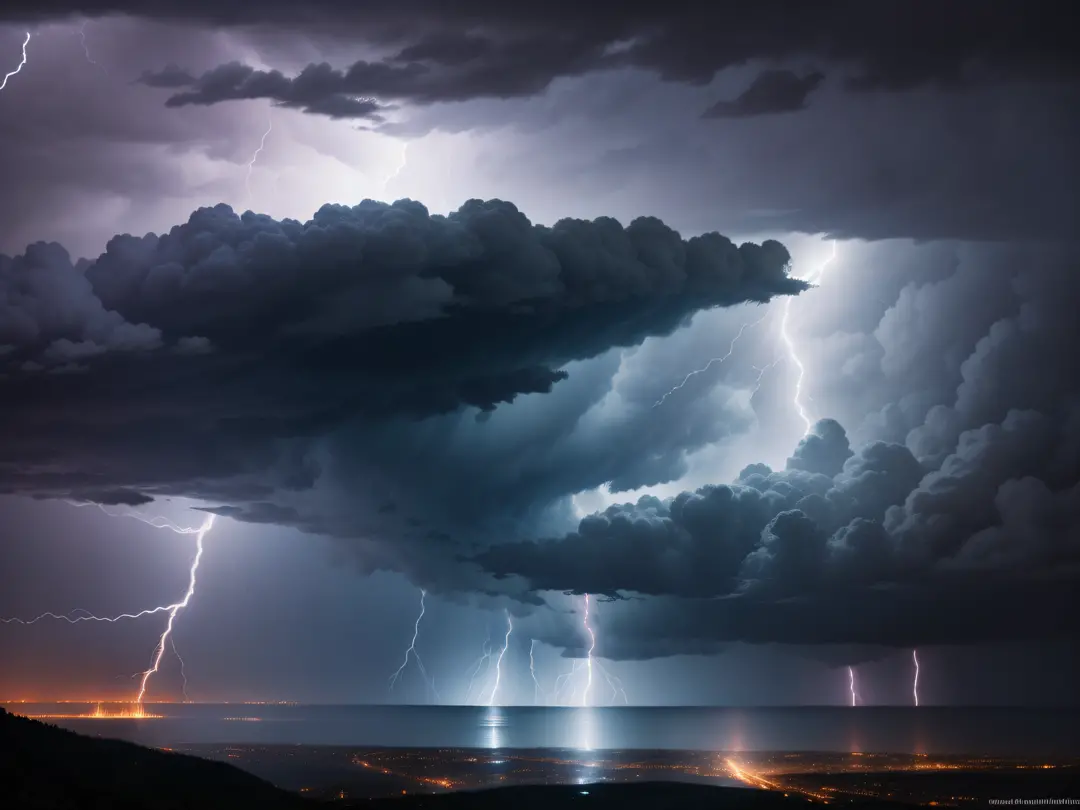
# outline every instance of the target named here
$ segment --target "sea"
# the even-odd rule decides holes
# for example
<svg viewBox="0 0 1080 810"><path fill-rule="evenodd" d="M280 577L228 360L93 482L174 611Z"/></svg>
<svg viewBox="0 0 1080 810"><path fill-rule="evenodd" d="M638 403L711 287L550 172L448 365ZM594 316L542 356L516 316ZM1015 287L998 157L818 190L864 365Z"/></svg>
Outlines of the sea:
<svg viewBox="0 0 1080 810"><path fill-rule="evenodd" d="M220 704L146 704L145 711L159 717L142 719L91 719L70 716L94 711L94 705L67 704L10 704L5 707L13 713L47 717L47 722L83 733L128 740L155 747L205 743L270 744L366 747L607 750L662 749L735 752L753 751L903 753L954 755L1080 757L1080 708L862 707L785 707L765 708L671 707L605 707L601 708L462 706Z"/></svg>

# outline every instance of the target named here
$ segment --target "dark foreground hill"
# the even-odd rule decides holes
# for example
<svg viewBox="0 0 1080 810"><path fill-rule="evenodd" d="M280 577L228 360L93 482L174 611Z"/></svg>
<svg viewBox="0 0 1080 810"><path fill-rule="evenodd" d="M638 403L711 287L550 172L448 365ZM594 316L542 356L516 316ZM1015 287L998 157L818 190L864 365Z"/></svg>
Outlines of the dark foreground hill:
<svg viewBox="0 0 1080 810"><path fill-rule="evenodd" d="M105 810L162 810L258 808L268 810L291 810L295 808L311 808L311 804L258 778L229 765L180 754L153 750L127 742L89 737L0 710L0 808L7 810Z"/></svg>
<svg viewBox="0 0 1080 810"><path fill-rule="evenodd" d="M551 810L564 807L599 810L805 810L809 803L801 798L763 791L676 783L651 783L569 786L508 787L482 791L343 802L320 803L304 799L230 765L188 755L145 748L132 743L85 736L0 710L0 808L7 810L248 810L317 810L322 807L362 807L380 810ZM862 808L883 806L868 802Z"/></svg>

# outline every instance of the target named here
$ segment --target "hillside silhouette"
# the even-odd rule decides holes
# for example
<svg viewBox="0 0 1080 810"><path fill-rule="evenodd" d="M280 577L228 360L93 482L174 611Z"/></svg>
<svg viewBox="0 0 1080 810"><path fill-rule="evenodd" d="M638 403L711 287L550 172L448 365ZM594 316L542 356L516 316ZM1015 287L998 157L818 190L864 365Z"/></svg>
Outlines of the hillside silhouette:
<svg viewBox="0 0 1080 810"><path fill-rule="evenodd" d="M129 742L85 736L32 719L14 715L0 708L0 807L10 810L95 810L102 807L112 810L162 810L258 808L268 810L288 810L312 807L309 802L225 763L208 761L193 756L150 749Z"/></svg>

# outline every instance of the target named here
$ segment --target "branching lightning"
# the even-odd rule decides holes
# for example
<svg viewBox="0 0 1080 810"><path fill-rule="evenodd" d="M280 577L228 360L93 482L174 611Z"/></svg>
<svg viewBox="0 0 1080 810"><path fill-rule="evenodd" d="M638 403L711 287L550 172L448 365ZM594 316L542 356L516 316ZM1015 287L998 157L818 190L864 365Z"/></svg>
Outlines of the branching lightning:
<svg viewBox="0 0 1080 810"><path fill-rule="evenodd" d="M813 424L810 416L802 402L802 386L806 369L798 355L793 341L788 332L788 323L792 298L788 296L784 301L782 315L780 323L780 336L787 350L788 356L797 369L797 373L793 401L794 406L800 418L804 422L805 432L809 432ZM837 254L836 241L831 240L831 254L817 269L799 280L814 283L819 282L827 266L835 259Z"/></svg>
<svg viewBox="0 0 1080 810"><path fill-rule="evenodd" d="M390 689L393 690L407 666L411 655L414 659L421 674L426 684L437 700L439 696L434 684L434 680L429 676L420 656L416 650L416 646L420 624L426 612L425 600L426 596L426 590L421 588L420 611L414 625L414 632L409 646L406 651L402 665L392 674L389 680Z"/></svg>
<svg viewBox="0 0 1080 810"><path fill-rule="evenodd" d="M912 653L914 665L914 673L913 692L914 704L917 708L919 704L918 684L920 667L916 649L912 649Z"/></svg>
<svg viewBox="0 0 1080 810"><path fill-rule="evenodd" d="M513 628L511 617L508 609L505 613L507 624L507 628L504 640L504 644L495 660L495 674L494 681L489 699L487 703L488 706L494 706L496 697L500 686L501 678L501 663L507 651Z"/></svg>
<svg viewBox="0 0 1080 810"><path fill-rule="evenodd" d="M583 611L582 626L590 641L584 658L574 659L569 670L561 674L556 678L551 695L553 702L558 703L572 704L581 690L581 706L588 707L592 690L594 671L603 676L611 690L611 702L614 703L621 699L624 704L629 705L628 697L620 679L608 670L595 656L596 639L595 630L590 621L591 617L592 597L586 594L583 600ZM573 677L582 671L586 674L583 679Z"/></svg>
<svg viewBox="0 0 1080 810"><path fill-rule="evenodd" d="M135 702L141 705L151 676L158 672L167 642L171 641L171 637L176 617L181 610L186 608L195 592L197 571L200 563L204 548L203 540L214 524L215 515L211 513L207 516L196 535L196 553L189 572L189 584L183 599L169 608L166 627L161 636L153 654L150 668L143 674L138 694Z"/></svg>
<svg viewBox="0 0 1080 810"><path fill-rule="evenodd" d="M855 684L855 676L853 666L848 666L850 698L852 707L857 706L857 694Z"/></svg>
<svg viewBox="0 0 1080 810"><path fill-rule="evenodd" d="M27 46L31 38L31 32L26 32L24 41L22 44L22 54L21 61L13 71L7 73L0 82L0 90L4 89L11 78L20 73L22 69L27 63Z"/></svg>
<svg viewBox="0 0 1080 810"><path fill-rule="evenodd" d="M53 619L73 624L88 622L114 623L162 613L168 613L167 624L154 650L149 668L132 676L141 678L136 703L141 705L151 676L158 672L167 643L180 663L184 695L187 700L187 681L183 661L176 650L172 634L176 617L189 603L195 592L197 571L202 558L204 538L214 524L215 515L209 513L199 528L181 527L162 517L150 517L131 511L116 513L109 512L103 505L89 502L68 502L73 506L97 506L104 512L112 517L132 517L156 528L168 529L179 534L194 534L196 538L196 552L189 570L189 580L187 590L181 600L134 613L126 613L113 616L98 616L80 607L66 614L47 612L31 619L11 618L0 618L0 623L11 624L32 625L46 619Z"/></svg>
<svg viewBox="0 0 1080 810"><path fill-rule="evenodd" d="M259 146L254 152L249 163L245 180L245 186L247 194L247 205L250 209L252 194L250 183L254 166L260 153L264 149L267 137L272 132L272 113L268 111L268 128L262 135Z"/></svg>
<svg viewBox="0 0 1080 810"><path fill-rule="evenodd" d="M722 364L731 357L738 342L746 330L762 322L770 314L767 312L756 320L742 324L738 331L732 340L726 353L722 356L710 358L705 365L688 373L682 380L657 400L652 407L657 408L669 397L677 391L681 389L694 377L706 372L715 364Z"/></svg>

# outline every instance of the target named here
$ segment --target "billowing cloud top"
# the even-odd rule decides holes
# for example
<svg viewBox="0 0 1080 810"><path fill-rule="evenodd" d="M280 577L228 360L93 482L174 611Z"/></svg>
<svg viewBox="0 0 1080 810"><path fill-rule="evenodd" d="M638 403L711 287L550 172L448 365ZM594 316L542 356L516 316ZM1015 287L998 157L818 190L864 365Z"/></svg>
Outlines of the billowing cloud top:
<svg viewBox="0 0 1080 810"><path fill-rule="evenodd" d="M274 495L309 489L335 454L320 441L334 433L392 421L397 424L473 406L485 413L526 393L545 392L568 375L563 366L670 332L698 310L797 293L807 285L788 276L789 253L778 242L737 246L716 233L686 240L656 219L640 218L625 228L613 220L563 221L550 228L534 225L509 202L473 200L446 218L410 201L323 207L308 223L235 213L225 205L203 209L166 235L116 236L97 260L75 264L56 244L34 244L21 256L0 259L0 369L4 382L0 490L44 496L90 498L132 503L148 495L186 495L224 501L234 515L259 502L258 519L300 522ZM328 530L316 515L304 528ZM356 533L356 526L336 526L336 533Z"/></svg>

